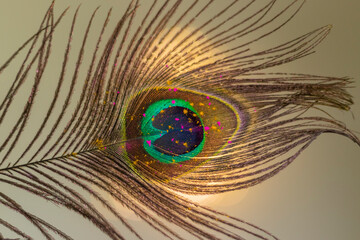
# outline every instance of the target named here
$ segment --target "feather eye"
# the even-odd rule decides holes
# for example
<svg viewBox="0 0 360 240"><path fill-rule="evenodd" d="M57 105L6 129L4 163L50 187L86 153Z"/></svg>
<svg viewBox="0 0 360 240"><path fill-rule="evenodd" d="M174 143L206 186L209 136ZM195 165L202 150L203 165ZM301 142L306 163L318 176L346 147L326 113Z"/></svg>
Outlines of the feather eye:
<svg viewBox="0 0 360 240"><path fill-rule="evenodd" d="M131 101L125 115L124 139L127 141L120 147L125 150L130 162L138 170L146 168L152 177L158 178L169 179L185 173L204 163L217 154L225 147L229 144L239 128L245 129L245 117L240 118L240 113L230 104L221 99L194 91L175 88L155 88L151 89L147 89L137 94Z"/></svg>
<svg viewBox="0 0 360 240"><path fill-rule="evenodd" d="M293 1L281 9L276 11L276 1L230 1L218 8L214 1L134 1L129 3L117 22L110 24L112 13L110 9L102 20L98 18L99 8L94 11L84 29L83 36L79 36L78 20L81 9L77 9L73 15L62 57L56 56L52 51L56 46L56 32L66 17L68 10L63 11L58 17L54 16L54 2L50 6L37 32L26 41L0 68L0 74L4 74L18 57L24 58L17 69L0 105L0 184L0 204L9 210L22 216L43 239L74 239L66 231L53 224L8 192L10 188L19 190L84 217L111 239L125 239L123 228L134 238L147 239L128 220L111 205L101 193L106 194L132 211L163 238L178 239L278 239L272 234L247 222L201 205L181 196L178 192L190 194L213 194L251 187L273 176L285 168L322 133L334 133L345 136L360 145L358 137L335 119L306 115L306 110L327 107L349 110L353 100L346 90L350 79L300 74L270 73L263 71L307 56L329 34L330 26L322 27L287 42L277 44L266 50L257 49L256 44L286 25L301 8L303 1ZM26 239L38 239L24 227L0 215L0 225L8 232ZM51 61L59 58L58 73L51 76L56 85L45 89ZM120 223L122 228L114 226L98 206L88 200L89 195ZM52 92L47 105L38 100L44 91ZM43 116L36 126L34 115ZM101 21L100 28L93 26Z"/></svg>

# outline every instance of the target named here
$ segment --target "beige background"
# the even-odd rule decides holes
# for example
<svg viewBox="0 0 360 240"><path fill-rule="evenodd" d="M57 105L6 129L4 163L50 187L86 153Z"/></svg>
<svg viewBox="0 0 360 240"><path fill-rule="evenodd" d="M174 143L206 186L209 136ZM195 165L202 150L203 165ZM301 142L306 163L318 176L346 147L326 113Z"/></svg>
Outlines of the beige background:
<svg viewBox="0 0 360 240"><path fill-rule="evenodd" d="M281 239L302 240L306 239L325 240L355 240L360 238L360 148L349 140L339 136L331 135L323 135L308 148L295 162L284 171L273 178L248 190L245 196L241 191L224 194L220 197L214 197L203 200L206 204L256 224L269 231ZM290 22L285 29L276 34L275 40L288 40L315 28L329 24L334 26L330 35L317 49L316 54L279 68L283 71L303 73L321 74L332 76L350 76L354 78L355 88L349 90L354 97L354 103L352 110L353 115L348 112L336 112L335 117L344 122L349 128L360 132L360 17L358 12L360 8L360 2L352 0L308 0L302 10L295 19ZM29 36L35 31L50 1L46 0L0 0L0 64ZM120 0L84 0L80 1L58 0L56 4L57 13L67 5L72 6L72 12L79 2L83 2L82 11L92 10L98 5L109 6L113 5L117 8L121 8L122 4ZM72 215L58 215L54 212L54 216L65 225L76 235L77 229L76 224L84 224ZM101 234L88 224L89 231L80 235L90 239L101 239ZM11 218L0 207L0 218ZM134 221L141 232L145 232L139 222ZM4 77L0 75L0 84L7 81ZM0 85L0 95L2 101L4 91ZM224 1L216 0L216 4L222 5ZM279 2L283 3L290 1L284 0ZM155 235L148 239L156 239ZM44 211L39 205L39 211ZM79 21L83 25L86 21ZM67 21L71 18L69 14Z"/></svg>

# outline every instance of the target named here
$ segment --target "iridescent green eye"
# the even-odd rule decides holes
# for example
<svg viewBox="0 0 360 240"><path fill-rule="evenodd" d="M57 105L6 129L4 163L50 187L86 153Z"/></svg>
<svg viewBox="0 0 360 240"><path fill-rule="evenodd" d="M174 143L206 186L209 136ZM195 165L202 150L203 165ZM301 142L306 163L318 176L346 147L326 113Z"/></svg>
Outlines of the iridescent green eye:
<svg viewBox="0 0 360 240"><path fill-rule="evenodd" d="M181 99L168 99L158 101L149 106L145 113L141 123L141 129L144 141L143 146L146 151L149 155L163 163L169 163L186 161L198 155L202 150L205 142L204 127L201 119L196 111L188 102Z"/></svg>
<svg viewBox="0 0 360 240"><path fill-rule="evenodd" d="M125 126L123 134L126 141L123 147L126 151L129 162L135 170L153 178L163 179L167 179L175 177L192 170L220 153L222 149L228 145L241 126L242 132L247 121L246 112L236 110L227 102L217 97L199 92L183 89L159 88L161 87L143 90L132 98L126 111L125 120Z"/></svg>

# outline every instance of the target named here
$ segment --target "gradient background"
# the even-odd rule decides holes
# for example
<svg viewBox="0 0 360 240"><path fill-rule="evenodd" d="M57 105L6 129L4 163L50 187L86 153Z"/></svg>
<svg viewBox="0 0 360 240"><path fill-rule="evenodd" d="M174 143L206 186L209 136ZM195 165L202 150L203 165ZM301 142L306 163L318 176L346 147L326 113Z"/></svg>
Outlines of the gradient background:
<svg viewBox="0 0 360 240"><path fill-rule="evenodd" d="M360 148L348 139L335 135L328 134L321 136L292 164L284 171L267 181L248 190L232 192L200 200L205 204L238 217L255 224L269 231L281 239L301 240L308 239L339 240L355 240L360 238ZM283 30L276 33L268 42L289 40L318 27L330 24L334 26L331 33L323 43L316 48L317 53L276 69L287 72L307 73L332 76L349 76L355 79L354 88L349 90L354 97L355 104L351 107L353 115L349 112L334 111L333 116L345 123L349 129L360 132L360 16L358 12L360 8L360 2L352 0L308 0L300 12ZM4 62L36 29L50 3L48 0L0 0L0 64ZM82 221L75 215L44 209L30 197L26 199L41 212L46 215L51 215L68 229L68 234L82 237L78 239L102 239L103 235L90 224ZM123 7L120 0L58 0L55 6L57 14L68 5L72 7L70 13L73 13L75 7L82 1L81 13L90 13L97 5L101 5L105 8L99 12L103 16L110 5L117 9ZM140 233L146 233L149 239L158 239L155 234L151 236L139 221L134 220L134 225L138 228ZM1 86L7 79L0 74L0 94L1 100L4 93ZM78 24L86 26L87 15L80 15ZM12 218L6 211L0 208L0 217L5 219ZM77 227L85 224L88 231L77 234ZM215 4L220 6L229 1L216 0ZM12 237L3 230L0 225L0 232L6 237ZM67 14L66 23L71 19L71 15ZM287 0L279 0L280 3L291 2ZM64 39L68 38L65 32Z"/></svg>

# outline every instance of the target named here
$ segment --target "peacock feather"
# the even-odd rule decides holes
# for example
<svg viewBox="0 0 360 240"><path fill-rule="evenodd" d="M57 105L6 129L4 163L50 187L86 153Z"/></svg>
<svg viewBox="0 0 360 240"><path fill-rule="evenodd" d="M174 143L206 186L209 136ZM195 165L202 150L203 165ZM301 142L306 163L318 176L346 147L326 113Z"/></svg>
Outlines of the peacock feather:
<svg viewBox="0 0 360 240"><path fill-rule="evenodd" d="M243 220L202 205L182 195L210 195L248 188L263 182L286 168L318 137L324 133L332 133L345 136L360 146L360 139L342 123L326 112L331 108L349 111L353 100L347 89L352 82L346 77L331 77L303 74L272 72L268 69L308 56L329 33L332 26L324 26L286 42L274 42L272 47L264 48L260 46L264 39L282 29L298 12L305 2L296 0L283 5L274 0L225 1L221 4L214 0L203 1L161 0L124 2L122 13L96 8L88 18L85 27L80 27L82 7L57 12L55 2L51 3L36 32L25 41L0 67L0 205L8 215L0 213L0 240L7 236L24 239L82 239L81 232L86 230L79 226L80 235L72 236L63 226L52 223L51 216L40 213L20 196L36 198L45 208L56 205L61 213L85 219L104 234L104 239L152 239L135 228L123 213L114 208L109 199L125 207L136 215L150 229L159 233L161 239L279 239L267 231ZM60 28L68 29L66 41L57 41ZM117 221L116 226L111 222L109 215Z"/></svg>

